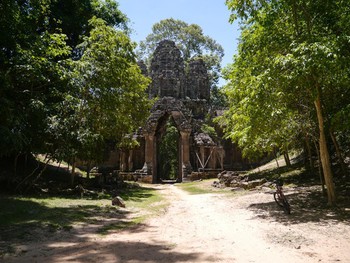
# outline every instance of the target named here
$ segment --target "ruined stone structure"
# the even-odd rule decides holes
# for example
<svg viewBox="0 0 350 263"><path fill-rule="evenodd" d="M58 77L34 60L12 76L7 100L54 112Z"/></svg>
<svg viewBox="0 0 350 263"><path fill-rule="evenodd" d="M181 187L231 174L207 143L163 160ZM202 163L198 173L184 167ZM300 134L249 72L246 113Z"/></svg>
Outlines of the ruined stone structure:
<svg viewBox="0 0 350 263"><path fill-rule="evenodd" d="M120 154L120 174L132 174L148 179L149 182L156 183L162 181L162 176L159 171L159 161L158 150L163 136L166 132L166 124L171 118L178 132L178 173L177 178L178 182L188 179L192 172L200 172L213 171L217 173L225 169L232 168L232 161L226 152L241 154L232 145L218 138L213 138L200 130L209 111L210 87L208 74L204 61L200 59L190 61L186 67L179 50L172 41L165 40L160 42L154 53L149 70L144 63L139 63L142 73L152 79L148 92L150 98L158 98L151 110L151 114L146 123L134 136L140 143L139 147L132 149L124 149ZM243 161L240 156L239 161Z"/></svg>

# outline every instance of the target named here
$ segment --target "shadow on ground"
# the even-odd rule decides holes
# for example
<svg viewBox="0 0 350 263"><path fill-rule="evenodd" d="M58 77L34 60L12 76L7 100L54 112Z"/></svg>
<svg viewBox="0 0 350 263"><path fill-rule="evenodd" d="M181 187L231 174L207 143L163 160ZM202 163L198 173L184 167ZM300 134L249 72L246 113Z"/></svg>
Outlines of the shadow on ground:
<svg viewBox="0 0 350 263"><path fill-rule="evenodd" d="M123 230L123 232L128 232L136 237L128 241L123 241L119 240L115 241L113 237L100 238L96 239L87 238L85 232L83 236L73 231L67 235L63 235L58 238L47 239L43 239L36 243L34 243L34 247L30 247L22 250L13 251L11 256L6 255L2 258L3 262L30 262L34 259L36 261L44 258L46 262L138 262L197 262L199 259L208 262L214 261L214 259L208 258L203 259L203 255L196 253L178 251L175 244L167 244L158 240L137 240L137 234L144 231L146 227L149 231L149 226L140 224L130 228ZM118 231L113 234L118 235Z"/></svg>
<svg viewBox="0 0 350 263"><path fill-rule="evenodd" d="M116 242L111 242L106 246L101 248L101 250L97 252L99 253L93 252L76 256L73 253L71 256L71 260L79 262L86 262L94 256L94 262L163 262L195 262L201 256L197 253L185 253L180 251L176 251L176 247L174 245L164 244L155 241L153 242L142 241L136 242L125 242L120 241Z"/></svg>
<svg viewBox="0 0 350 263"><path fill-rule="evenodd" d="M272 221L276 221L282 223L295 224L311 222L323 222L323 223L335 221L342 222L350 222L350 201L349 197L341 196L339 197L338 206L334 207L329 207L326 203L327 201L319 187L298 187L285 193L291 207L291 214L289 215L284 213L283 209L276 204L271 192L265 194L271 195L271 202L259 203L250 204L249 208L255 213L256 217Z"/></svg>
<svg viewBox="0 0 350 263"><path fill-rule="evenodd" d="M93 234L98 234L101 236L127 228L136 231L143 226L134 216L132 212L112 205L111 198L105 199L86 197L82 198L76 194L67 196L60 194L52 195L36 195L24 197L12 196L0 196L0 259L6 255L17 255L23 253L20 251L16 251L16 246L21 244L36 243L39 241L45 248L45 242L54 238L62 242L79 239L79 243L88 242L88 239L83 237ZM149 188L137 187L138 188L118 190L119 193L125 201L139 202L157 195L156 191L159 189L148 187ZM84 229L84 236L76 231L77 226Z"/></svg>

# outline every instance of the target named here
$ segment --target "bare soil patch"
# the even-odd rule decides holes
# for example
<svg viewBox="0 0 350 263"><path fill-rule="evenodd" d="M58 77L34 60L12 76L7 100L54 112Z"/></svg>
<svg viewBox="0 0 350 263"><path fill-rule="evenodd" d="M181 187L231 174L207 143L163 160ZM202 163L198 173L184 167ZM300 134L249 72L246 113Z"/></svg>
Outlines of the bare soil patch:
<svg viewBox="0 0 350 263"><path fill-rule="evenodd" d="M69 231L62 231L33 240L22 242L18 240L14 247L16 254L2 258L3 262L165 262L301 262L350 262L349 242L350 238L350 212L348 208L330 209L322 205L320 186L290 188L285 191L293 209L291 215L286 215L274 202L271 189L265 188L258 190L243 192L239 195L231 195L216 193L191 195L183 191L176 185L157 185L156 187L167 199L170 205L162 209L159 215L128 229L109 231L107 235L100 235L87 224L77 225ZM133 212L125 208L125 214L131 217Z"/></svg>

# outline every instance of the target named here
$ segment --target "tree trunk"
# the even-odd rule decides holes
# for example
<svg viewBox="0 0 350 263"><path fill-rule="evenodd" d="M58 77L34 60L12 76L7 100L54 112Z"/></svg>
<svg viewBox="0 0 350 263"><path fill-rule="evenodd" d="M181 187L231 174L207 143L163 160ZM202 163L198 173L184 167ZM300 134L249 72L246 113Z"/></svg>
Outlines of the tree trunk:
<svg viewBox="0 0 350 263"><path fill-rule="evenodd" d="M49 158L45 158L46 161L44 166L35 179L32 180L32 181L27 187L25 191L26 194L30 189L42 175L46 169L48 165L48 164L51 160L51 158L47 157Z"/></svg>
<svg viewBox="0 0 350 263"><path fill-rule="evenodd" d="M28 181L30 177L34 175L36 171L40 168L40 162L37 162L37 167L27 176L16 186L15 191L16 193L19 189L20 190L21 185L27 182L27 179Z"/></svg>
<svg viewBox="0 0 350 263"><path fill-rule="evenodd" d="M72 162L71 178L71 186L75 185L74 184L75 174L75 157L73 157Z"/></svg>
<svg viewBox="0 0 350 263"><path fill-rule="evenodd" d="M280 177L280 169L278 168L280 168L277 155L275 150L274 148L273 152L275 159L277 167L277 172Z"/></svg>
<svg viewBox="0 0 350 263"><path fill-rule="evenodd" d="M324 128L324 120L322 110L321 100L320 95L321 91L319 85L317 88L317 96L315 101L314 102L316 109L319 128L319 139L320 157L322 165L325 182L327 189L328 201L328 205L334 205L336 201L335 190L335 188L333 180L333 175L331 169L330 158L328 149L326 139Z"/></svg>
<svg viewBox="0 0 350 263"><path fill-rule="evenodd" d="M330 132L330 133L333 143L335 147L337 156L341 167L342 173L344 176L347 175L347 170L345 166L344 160L341 153L340 147L337 141L335 134L334 133L332 129Z"/></svg>
<svg viewBox="0 0 350 263"><path fill-rule="evenodd" d="M91 165L91 161L88 161L87 164L87 179L90 179L90 175Z"/></svg>
<svg viewBox="0 0 350 263"><path fill-rule="evenodd" d="M285 162L287 167L291 167L291 164L289 155L287 147L285 147L284 154L283 152Z"/></svg>
<svg viewBox="0 0 350 263"><path fill-rule="evenodd" d="M275 158L275 160L278 170L280 168L279 163L277 158Z"/></svg>
<svg viewBox="0 0 350 263"><path fill-rule="evenodd" d="M305 138L305 142L307 150L307 151L309 162L310 170L312 174L314 171L314 165L312 157L311 148L309 138L309 137L306 133ZM318 152L317 150L317 154L318 156Z"/></svg>
<svg viewBox="0 0 350 263"><path fill-rule="evenodd" d="M315 140L314 143L317 155L319 166L318 164L318 169L320 181L322 186L322 192L325 196L326 192L324 185L324 179L322 171L320 155L319 150L317 144L317 143Z"/></svg>

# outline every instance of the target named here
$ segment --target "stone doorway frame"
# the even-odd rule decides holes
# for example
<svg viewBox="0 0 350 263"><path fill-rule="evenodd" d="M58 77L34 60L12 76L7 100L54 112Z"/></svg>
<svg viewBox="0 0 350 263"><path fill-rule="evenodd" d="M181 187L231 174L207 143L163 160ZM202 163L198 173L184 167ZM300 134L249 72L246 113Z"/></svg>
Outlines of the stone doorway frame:
<svg viewBox="0 0 350 263"><path fill-rule="evenodd" d="M152 175L152 183L159 183L158 172L158 162L157 153L160 129L164 129L165 124L169 118L173 118L176 127L179 133L179 148L178 152L179 168L179 174L177 177L177 182L181 182L187 180L188 175L192 172L192 167L190 161L190 139L192 128L189 121L190 117L186 117L187 113L179 109L184 109L182 102L171 97L165 97L157 102L147 122L146 129L144 129L145 147L145 162L142 170L148 175Z"/></svg>
<svg viewBox="0 0 350 263"><path fill-rule="evenodd" d="M155 152L156 163L154 167L156 167L155 172L156 172L155 177L156 177L158 182L171 182L175 181L177 182L181 182L182 175L181 170L182 169L180 164L181 156L181 137L179 129L174 120L173 116L166 114L164 114L159 120L155 135L156 144L155 147L156 154ZM159 174L162 172L161 165L162 165L161 161L161 158L160 149L163 142L164 137L168 131L167 130L167 126L169 122L172 122L172 124L176 129L177 136L176 141L177 142L176 149L177 168L176 179L169 179L163 178L163 174ZM162 156L166 158L168 157L164 156Z"/></svg>

